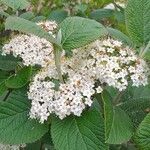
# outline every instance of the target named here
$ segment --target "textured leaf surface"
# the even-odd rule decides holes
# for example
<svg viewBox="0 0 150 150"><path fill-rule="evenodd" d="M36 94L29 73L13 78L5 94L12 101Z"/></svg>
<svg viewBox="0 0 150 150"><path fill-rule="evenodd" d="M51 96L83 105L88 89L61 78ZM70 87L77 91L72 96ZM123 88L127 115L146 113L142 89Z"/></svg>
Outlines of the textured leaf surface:
<svg viewBox="0 0 150 150"><path fill-rule="evenodd" d="M30 102L27 98L26 93L26 91L22 90L16 90L11 93L7 99L7 102L0 102L0 143L10 144L14 144L29 143L33 142L37 140L43 136L48 130L48 125L39 123L35 120L31 120L28 115L30 107Z"/></svg>
<svg viewBox="0 0 150 150"><path fill-rule="evenodd" d="M147 44L149 40L150 42L150 0L128 0L128 3L126 9L126 22L127 28L132 39L132 40L138 44L139 42L143 44L143 43Z"/></svg>
<svg viewBox="0 0 150 150"><path fill-rule="evenodd" d="M31 4L26 0L0 0L0 2L1 2L6 5L14 9L14 10L21 9L21 10L26 8Z"/></svg>
<svg viewBox="0 0 150 150"><path fill-rule="evenodd" d="M25 67L23 68L17 72L17 74L10 76L5 82L6 86L9 88L20 88L26 85L27 83L30 79L32 71L31 67Z"/></svg>
<svg viewBox="0 0 150 150"><path fill-rule="evenodd" d="M112 144L120 144L125 142L129 140L131 137L133 133L132 124L130 119L126 113L122 110L119 108L115 107L114 110L113 123L112 121L111 129L109 135L109 137L106 142Z"/></svg>
<svg viewBox="0 0 150 150"><path fill-rule="evenodd" d="M112 104L111 100L112 100L108 93L109 92L104 91L102 94L102 98L104 103L104 109L105 127L105 138L107 143L112 144L119 144L127 141L131 138L132 134L132 127L130 119L124 111L117 107L113 107Z"/></svg>
<svg viewBox="0 0 150 150"><path fill-rule="evenodd" d="M150 113L149 113L142 122L141 124L140 124L135 137L135 141L138 146L141 150L150 150Z"/></svg>
<svg viewBox="0 0 150 150"><path fill-rule="evenodd" d="M25 19L17 17L13 17L11 16L6 19L5 28L7 29L14 30L22 32L29 34L33 34L42 38L44 38L53 43L57 43L52 35L51 35L39 26L35 24L35 23Z"/></svg>
<svg viewBox="0 0 150 150"><path fill-rule="evenodd" d="M143 86L136 88L138 87L128 87L128 88L124 93L121 98L122 101L120 105L118 106L122 109L129 115L133 123L135 128L139 127L138 126L144 118L145 117L147 113L146 110L150 108L150 85L146 85L148 86Z"/></svg>
<svg viewBox="0 0 150 150"><path fill-rule="evenodd" d="M0 69L0 96L2 96L7 90L7 88L5 84L5 80L9 77L9 73L5 71L1 71Z"/></svg>
<svg viewBox="0 0 150 150"><path fill-rule="evenodd" d="M104 130L103 119L101 116L100 112L96 111L98 110L93 110L87 112L80 117L74 117L74 116L66 118L67 119L61 120L54 118L52 121L51 131L52 137L56 150L107 150L108 148L104 141Z"/></svg>
<svg viewBox="0 0 150 150"><path fill-rule="evenodd" d="M113 106L111 100L112 102L112 99L109 94L109 93L105 91L104 90L102 94L102 98L104 105L104 116L105 130L105 141L106 139L106 142L109 137L110 132L113 120L113 115L114 117L113 110Z"/></svg>
<svg viewBox="0 0 150 150"><path fill-rule="evenodd" d="M69 50L80 47L84 46L97 39L107 34L107 32L103 25L93 20L88 19L79 17L69 17L65 19L60 25L62 32L62 45L65 50Z"/></svg>
<svg viewBox="0 0 150 150"><path fill-rule="evenodd" d="M126 35L120 31L119 30L108 27L107 26L108 33L109 35L116 39L121 41L125 44L129 46L132 46L133 44L130 38Z"/></svg>
<svg viewBox="0 0 150 150"><path fill-rule="evenodd" d="M4 56L0 55L0 69L7 71L10 71L15 69L17 65L18 62L17 59L10 55Z"/></svg>

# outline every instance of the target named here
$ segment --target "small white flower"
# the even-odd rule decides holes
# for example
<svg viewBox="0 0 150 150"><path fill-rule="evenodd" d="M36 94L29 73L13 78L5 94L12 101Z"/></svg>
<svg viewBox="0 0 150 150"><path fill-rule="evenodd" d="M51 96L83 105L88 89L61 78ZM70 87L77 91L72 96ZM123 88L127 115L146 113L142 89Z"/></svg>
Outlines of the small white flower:
<svg viewBox="0 0 150 150"><path fill-rule="evenodd" d="M103 90L99 85L96 89L97 94L98 93L101 93Z"/></svg>

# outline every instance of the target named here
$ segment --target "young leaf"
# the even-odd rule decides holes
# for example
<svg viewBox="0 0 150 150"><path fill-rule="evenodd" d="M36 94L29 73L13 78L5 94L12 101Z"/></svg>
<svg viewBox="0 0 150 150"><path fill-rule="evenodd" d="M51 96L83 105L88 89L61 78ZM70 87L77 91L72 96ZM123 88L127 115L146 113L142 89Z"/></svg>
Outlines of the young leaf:
<svg viewBox="0 0 150 150"><path fill-rule="evenodd" d="M107 143L112 144L120 144L127 141L131 138L132 134L132 127L130 119L124 111L117 107L113 107L111 103L111 98L108 93L109 92L104 91L102 94L102 98L104 103L104 109L105 127L105 138Z"/></svg>
<svg viewBox="0 0 150 150"><path fill-rule="evenodd" d="M22 68L22 69L18 71L18 73L9 77L5 82L5 83L8 88L20 88L26 85L27 83L30 79L32 71L31 67L26 67Z"/></svg>
<svg viewBox="0 0 150 150"><path fill-rule="evenodd" d="M52 137L54 144L55 148L58 150L106 150L108 149L107 145L104 141L104 130L103 119L101 115L97 110L93 109L93 110L85 112L81 117L77 117L71 116L73 117L67 117L66 119L62 120L61 120L57 118L53 118L52 122L51 131Z"/></svg>
<svg viewBox="0 0 150 150"><path fill-rule="evenodd" d="M126 9L126 25L130 35L133 41L138 44L140 43L143 44L147 44L150 39L150 1L148 0L128 0L128 3Z"/></svg>
<svg viewBox="0 0 150 150"><path fill-rule="evenodd" d="M149 113L142 122L139 126L137 130L137 132L134 139L136 143L139 148L139 149L144 150L149 150L150 148L150 113Z"/></svg>
<svg viewBox="0 0 150 150"><path fill-rule="evenodd" d="M39 123L35 120L29 119L29 116L30 102L27 97L26 94L27 91L23 89L14 91L8 97L6 102L0 102L0 143L9 144L14 144L31 143L39 139L47 132L49 128L47 124L41 124Z"/></svg>
<svg viewBox="0 0 150 150"><path fill-rule="evenodd" d="M68 50L69 50L81 47L86 45L103 36L107 34L107 32L104 26L97 22L96 21L85 18L77 17L67 17L60 25L60 27L62 31L62 43L63 49Z"/></svg>
<svg viewBox="0 0 150 150"><path fill-rule="evenodd" d="M25 9L30 6L30 3L26 0L0 0L0 2L10 7L15 10L20 9L21 10Z"/></svg>
<svg viewBox="0 0 150 150"><path fill-rule="evenodd" d="M0 55L0 69L7 71L10 71L15 69L18 63L18 60L14 57L10 55L4 56Z"/></svg>
<svg viewBox="0 0 150 150"><path fill-rule="evenodd" d="M53 43L57 44L57 43L54 37L47 32L39 26L35 24L35 23L25 19L17 17L13 17L11 16L6 19L5 28L7 29L14 30L22 32L29 34L33 34L42 38L44 38Z"/></svg>

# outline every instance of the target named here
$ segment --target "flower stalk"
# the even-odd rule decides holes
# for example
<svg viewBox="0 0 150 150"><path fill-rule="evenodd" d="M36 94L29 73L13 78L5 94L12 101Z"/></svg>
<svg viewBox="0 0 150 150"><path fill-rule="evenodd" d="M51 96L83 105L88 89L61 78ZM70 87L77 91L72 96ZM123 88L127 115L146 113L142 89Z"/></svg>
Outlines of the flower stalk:
<svg viewBox="0 0 150 150"><path fill-rule="evenodd" d="M59 79L61 83L65 83L64 82L61 71L61 50L59 48L55 47L54 52L55 59L55 63L58 75Z"/></svg>

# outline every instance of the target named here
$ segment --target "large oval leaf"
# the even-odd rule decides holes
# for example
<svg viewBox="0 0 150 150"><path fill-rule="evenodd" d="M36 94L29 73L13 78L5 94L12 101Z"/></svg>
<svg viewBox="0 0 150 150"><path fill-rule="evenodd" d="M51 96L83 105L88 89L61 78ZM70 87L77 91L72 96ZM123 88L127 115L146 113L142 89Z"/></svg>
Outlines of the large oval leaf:
<svg viewBox="0 0 150 150"><path fill-rule="evenodd" d="M107 150L108 148L104 141L104 130L103 119L100 113L96 110L92 110L92 111L87 112L80 117L74 117L74 116L66 118L67 119L61 120L55 117L52 121L51 132L53 141L56 149L59 150Z"/></svg>
<svg viewBox="0 0 150 150"><path fill-rule="evenodd" d="M33 34L42 38L44 38L53 43L57 44L57 43L53 36L51 35L39 26L35 24L35 23L25 19L19 17L15 17L11 16L6 19L5 28L8 29L22 32L28 34Z"/></svg>
<svg viewBox="0 0 150 150"><path fill-rule="evenodd" d="M30 107L30 101L27 99L26 92L25 90L16 90L11 93L7 99L7 102L0 102L0 143L10 144L14 144L31 143L41 138L48 130L49 129L47 124L41 124L34 120L29 119L29 115L28 115Z"/></svg>
<svg viewBox="0 0 150 150"><path fill-rule="evenodd" d="M126 9L126 22L127 28L132 39L132 40L138 44L140 43L145 44L147 44L150 40L150 0L128 0L128 3Z"/></svg>
<svg viewBox="0 0 150 150"><path fill-rule="evenodd" d="M124 111L117 107L113 107L111 100L111 97L110 97L108 92L104 91L102 94L102 98L104 103L104 110L105 128L105 138L107 143L112 144L120 144L127 141L131 138L132 134L132 124L130 119L126 113Z"/></svg>
<svg viewBox="0 0 150 150"><path fill-rule="evenodd" d="M136 144L138 145L141 150L150 150L150 113L149 113L142 122L139 126L139 127L136 134L135 139Z"/></svg>
<svg viewBox="0 0 150 150"><path fill-rule="evenodd" d="M97 39L107 34L107 32L103 25L93 20L88 19L79 17L69 17L65 19L60 25L62 32L62 45L65 50L69 50L77 48L84 46Z"/></svg>

